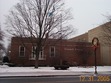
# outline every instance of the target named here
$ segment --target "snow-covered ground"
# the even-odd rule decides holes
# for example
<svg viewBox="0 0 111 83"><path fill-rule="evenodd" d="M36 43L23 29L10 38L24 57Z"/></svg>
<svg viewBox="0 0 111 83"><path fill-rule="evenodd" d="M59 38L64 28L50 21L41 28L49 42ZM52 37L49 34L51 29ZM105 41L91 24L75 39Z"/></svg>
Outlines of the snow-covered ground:
<svg viewBox="0 0 111 83"><path fill-rule="evenodd" d="M78 74L85 73L94 73L95 69L95 67L94 66L85 68L81 67L71 67L67 70L55 70L54 67L40 67L37 69L36 69L33 67L9 67L5 65L1 66L0 67L0 76L11 76L13 73L14 75L12 76L15 76L15 75L18 76L26 76L27 73L27 76L33 76L37 75L35 76L44 75L54 75L52 74L57 75L67 75L65 74L69 75L73 75L74 73ZM111 66L97 66L97 71L100 72L105 72L109 73L109 71L111 75Z"/></svg>
<svg viewBox="0 0 111 83"><path fill-rule="evenodd" d="M36 69L33 67L9 67L5 65L0 65L0 73L7 72L54 72L58 71L62 72L60 71L64 72L68 71L79 72L94 72L95 71L95 67L94 66L90 67L85 67L87 68L83 67L71 67L67 70L55 70L54 67L40 67ZM107 71L111 71L111 66L97 66L97 70L101 72L104 71L102 72Z"/></svg>

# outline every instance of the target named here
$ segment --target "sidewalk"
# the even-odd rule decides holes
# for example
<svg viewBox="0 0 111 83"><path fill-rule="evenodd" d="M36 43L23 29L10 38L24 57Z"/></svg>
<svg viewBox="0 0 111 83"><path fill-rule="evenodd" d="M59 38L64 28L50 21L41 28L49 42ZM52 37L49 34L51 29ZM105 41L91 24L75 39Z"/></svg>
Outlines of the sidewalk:
<svg viewBox="0 0 111 83"><path fill-rule="evenodd" d="M43 76L41 77L48 76L72 76L70 75L75 76L88 75L94 75L94 72L63 72L65 73L61 72L62 73L58 72L35 72L37 73L33 72L13 72L11 73L0 73L0 77L26 77L24 76L35 77L36 76L40 77ZM111 72L98 72L98 75L107 75L111 74Z"/></svg>
<svg viewBox="0 0 111 83"><path fill-rule="evenodd" d="M36 69L33 67L14 67L0 66L0 77L7 77L18 76L16 77L21 76L60 76L65 75L63 76L76 75L78 76L83 75L94 75L94 67L88 68L75 67L71 67L67 70L56 70L52 67L40 67L37 69ZM105 67L99 66L98 69L98 75L106 75L111 74L111 66L103 66Z"/></svg>

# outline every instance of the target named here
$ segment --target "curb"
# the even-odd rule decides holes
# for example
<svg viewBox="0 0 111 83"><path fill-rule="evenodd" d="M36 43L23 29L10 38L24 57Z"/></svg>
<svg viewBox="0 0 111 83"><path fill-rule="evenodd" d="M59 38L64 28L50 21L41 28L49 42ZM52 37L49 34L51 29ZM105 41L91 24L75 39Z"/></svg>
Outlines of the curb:
<svg viewBox="0 0 111 83"><path fill-rule="evenodd" d="M0 76L0 78L11 78L16 77L14 78L18 77L16 78L23 77L55 77L68 76L81 76L79 75L42 75L40 76Z"/></svg>
<svg viewBox="0 0 111 83"><path fill-rule="evenodd" d="M85 75L83 76L95 75L94 73L80 73L78 74L73 74L69 75L68 73L68 75L66 74L62 75L64 74L59 75L61 74L57 75L53 75L55 74L51 75L50 74L48 75L35 75L37 74L29 75L27 74L26 76L24 75L20 75L16 76L18 75L14 75L10 76L12 75L7 76L3 75L5 76L1 75L0 78L7 78L18 77L51 77L64 76L80 76ZM111 73L108 74L104 73L98 73L97 76L100 75L110 75Z"/></svg>

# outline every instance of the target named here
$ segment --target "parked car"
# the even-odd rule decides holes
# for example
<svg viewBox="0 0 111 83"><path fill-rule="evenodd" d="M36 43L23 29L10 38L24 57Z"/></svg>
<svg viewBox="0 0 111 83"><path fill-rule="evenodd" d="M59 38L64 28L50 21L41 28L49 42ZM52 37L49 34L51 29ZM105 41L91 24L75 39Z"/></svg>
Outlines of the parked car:
<svg viewBox="0 0 111 83"><path fill-rule="evenodd" d="M66 70L70 67L69 66L67 61L63 61L62 64L56 65L54 65L54 68L57 70Z"/></svg>
<svg viewBox="0 0 111 83"><path fill-rule="evenodd" d="M67 70L69 67L69 65L56 65L53 67L57 70Z"/></svg>
<svg viewBox="0 0 111 83"><path fill-rule="evenodd" d="M3 59L3 63L1 64L6 65L8 65L10 67L14 67L16 65L14 63L10 63L8 56L4 56Z"/></svg>

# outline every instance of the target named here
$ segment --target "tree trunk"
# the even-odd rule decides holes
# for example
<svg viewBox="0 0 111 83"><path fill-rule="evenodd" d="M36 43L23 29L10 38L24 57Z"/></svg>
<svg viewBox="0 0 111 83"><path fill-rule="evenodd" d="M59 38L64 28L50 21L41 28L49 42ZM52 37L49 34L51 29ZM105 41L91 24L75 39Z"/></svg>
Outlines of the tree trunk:
<svg viewBox="0 0 111 83"><path fill-rule="evenodd" d="M39 54L41 50L41 44L39 43L36 48L36 53L35 64L35 68L38 68L39 64Z"/></svg>
<svg viewBox="0 0 111 83"><path fill-rule="evenodd" d="M38 68L39 64L39 54L40 50L39 52L40 48L36 47L36 53L35 64L35 68Z"/></svg>
<svg viewBox="0 0 111 83"><path fill-rule="evenodd" d="M38 68L38 63L39 61L37 56L36 55L35 64L35 68Z"/></svg>

